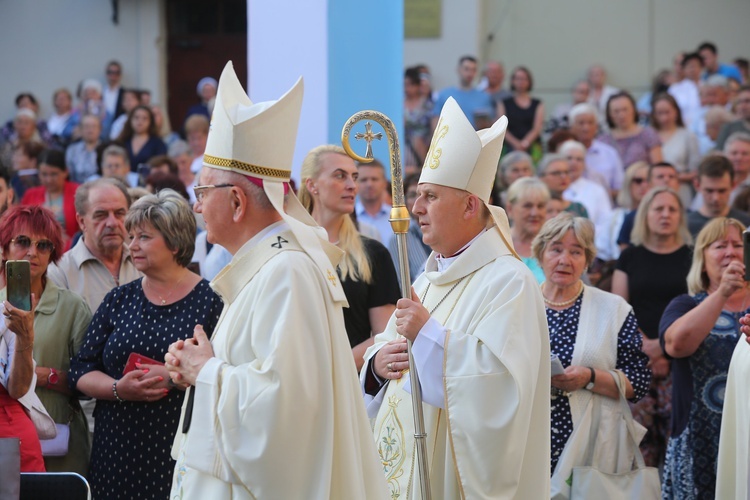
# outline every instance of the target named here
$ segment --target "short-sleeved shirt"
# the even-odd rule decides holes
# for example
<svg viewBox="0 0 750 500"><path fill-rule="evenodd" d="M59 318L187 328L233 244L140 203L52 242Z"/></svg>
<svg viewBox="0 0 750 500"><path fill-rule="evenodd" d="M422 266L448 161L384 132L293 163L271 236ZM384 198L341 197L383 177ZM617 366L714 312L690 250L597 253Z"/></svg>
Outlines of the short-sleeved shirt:
<svg viewBox="0 0 750 500"><path fill-rule="evenodd" d="M378 241L362 236L361 239L371 267L372 281L368 284L361 280L354 281L349 277L341 282L350 307L344 309L344 320L348 338L352 348L370 338L372 334L381 332L373 332L369 317L369 309L389 304L396 304L400 297L400 290L395 269L388 250Z"/></svg>
<svg viewBox="0 0 750 500"><path fill-rule="evenodd" d="M654 148L662 144L656 132L653 128L647 126L641 128L638 134L628 137L616 139L609 133L601 135L598 139L602 142L611 146L618 152L625 168L634 163L640 161L644 161L650 164L650 151Z"/></svg>
<svg viewBox="0 0 750 500"><path fill-rule="evenodd" d="M90 251L85 245L82 237L69 251L65 253L57 264L50 264L48 270L48 276L58 287L74 291L82 297L94 314L106 295L116 287L138 279L142 274L136 269L130 256L129 249L124 245L119 274L117 281L109 271Z"/></svg>
<svg viewBox="0 0 750 500"><path fill-rule="evenodd" d="M628 275L628 295L640 328L648 338L653 339L658 337L659 322L666 307L673 298L679 295L687 293L687 275L691 266L692 252L688 246L684 245L675 251L667 254L661 254L650 251L642 245L627 247L621 254L617 262L617 268Z"/></svg>
<svg viewBox="0 0 750 500"><path fill-rule="evenodd" d="M453 97L456 101L472 125L476 128L475 117L478 114L483 114L491 118L495 116L495 104L491 96L485 92L475 89L464 90L457 87L450 87L442 90L439 94L432 111L433 116L439 116L445 103L449 97Z"/></svg>

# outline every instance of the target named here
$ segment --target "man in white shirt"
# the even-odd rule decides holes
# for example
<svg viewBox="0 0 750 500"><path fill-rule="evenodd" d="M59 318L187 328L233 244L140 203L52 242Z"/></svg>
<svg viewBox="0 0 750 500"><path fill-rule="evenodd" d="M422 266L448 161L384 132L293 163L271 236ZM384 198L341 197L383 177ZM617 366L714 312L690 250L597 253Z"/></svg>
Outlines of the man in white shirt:
<svg viewBox="0 0 750 500"><path fill-rule="evenodd" d="M686 127L690 126L700 111L701 106L699 88L703 67L703 61L701 57L698 53L687 53L683 58L681 64L684 76L684 79L669 86L668 93L674 97L681 111L682 117Z"/></svg>
<svg viewBox="0 0 750 500"><path fill-rule="evenodd" d="M598 173L605 178L610 196L614 198L622 187L624 176L624 167L619 154L613 147L595 139L598 133L597 112L595 107L588 103L582 103L574 106L569 112L568 117L571 132L577 141L583 144L586 148L586 155L585 159L587 170Z"/></svg>
<svg viewBox="0 0 750 500"><path fill-rule="evenodd" d="M357 221L366 223L376 228L379 234L378 240L387 247L393 233L389 222L391 206L385 202L387 194L386 190L388 185L385 175L385 167L380 161L376 160L366 164L358 164L357 168L358 172L357 184L358 190L358 199L355 206Z"/></svg>

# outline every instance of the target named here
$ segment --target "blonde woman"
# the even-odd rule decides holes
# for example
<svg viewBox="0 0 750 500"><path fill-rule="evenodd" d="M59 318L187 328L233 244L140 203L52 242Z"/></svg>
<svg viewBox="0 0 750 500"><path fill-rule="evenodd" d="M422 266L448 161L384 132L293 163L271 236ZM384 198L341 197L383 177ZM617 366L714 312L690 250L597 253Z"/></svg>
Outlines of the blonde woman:
<svg viewBox="0 0 750 500"><path fill-rule="evenodd" d="M330 241L346 252L337 269L350 306L344 309L345 325L358 371L362 367L364 351L373 343L373 335L383 331L400 297L399 286L395 269L387 249L380 242L360 235L351 216L354 210L357 191L357 166L341 147L322 144L309 152L302 163L299 199L320 226L326 229Z"/></svg>
<svg viewBox="0 0 750 500"><path fill-rule="evenodd" d="M732 354L741 336L739 319L750 310L750 290L744 280L743 247L742 234L746 227L735 218L716 217L706 224L697 236L691 267L687 279L688 292L673 299L665 310L660 323L660 343L666 354L671 358L673 392L670 436L667 446L663 484L663 498L713 498L716 486L716 468L727 375Z"/></svg>
<svg viewBox="0 0 750 500"><path fill-rule="evenodd" d="M686 278L690 268L692 254L689 244L693 241L687 229L685 211L679 194L668 187L656 187L647 193L636 212L635 223L631 238L633 245L625 249L618 259L612 282L612 292L622 297L631 304L640 327L643 340L643 350L649 358L649 364L653 373L652 384L646 396L633 407L635 419L650 430L640 445L647 465L658 467L663 462L669 431L671 392L670 364L659 344L658 335L659 322L666 307L673 298L687 292Z"/></svg>

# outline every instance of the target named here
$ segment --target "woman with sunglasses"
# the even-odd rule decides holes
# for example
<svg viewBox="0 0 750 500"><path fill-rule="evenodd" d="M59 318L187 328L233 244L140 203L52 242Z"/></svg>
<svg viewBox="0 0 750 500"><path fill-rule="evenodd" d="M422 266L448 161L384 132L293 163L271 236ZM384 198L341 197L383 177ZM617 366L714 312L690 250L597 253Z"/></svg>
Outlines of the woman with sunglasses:
<svg viewBox="0 0 750 500"><path fill-rule="evenodd" d="M68 374L71 358L80 348L91 317L89 308L80 296L68 290L58 288L47 276L49 263L58 262L63 252L63 243L60 226L52 212L40 206L15 206L6 211L0 221L0 246L3 253L2 270L4 274L6 260L25 260L30 262L30 289L37 304L34 310L33 331L29 338L33 339L32 348L36 378L36 393L51 417L58 424L69 425L70 432L66 455L43 457L47 472L76 472L84 475L87 473L90 441L86 419L80 407L78 399L72 395L68 385ZM6 303L5 311L13 317L25 314ZM6 300L6 289L1 289L0 300Z"/></svg>

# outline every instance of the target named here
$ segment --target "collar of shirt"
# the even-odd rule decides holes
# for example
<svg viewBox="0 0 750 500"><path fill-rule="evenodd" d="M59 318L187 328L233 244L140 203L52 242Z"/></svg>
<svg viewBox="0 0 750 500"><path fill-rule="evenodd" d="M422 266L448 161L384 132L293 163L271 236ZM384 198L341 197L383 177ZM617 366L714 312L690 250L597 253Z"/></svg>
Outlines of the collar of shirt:
<svg viewBox="0 0 750 500"><path fill-rule="evenodd" d="M77 267L80 269L85 262L92 260L99 261L99 259L95 256L92 253L85 244L83 236L81 237L74 247L70 251L71 255ZM121 263L131 258L130 257L129 248L123 243L123 250L121 258Z"/></svg>
<svg viewBox="0 0 750 500"><path fill-rule="evenodd" d="M358 199L355 204L355 210L358 217L364 215L371 216L366 210L363 204ZM385 214L390 215L390 206L384 203L382 203L377 215L383 215Z"/></svg>
<svg viewBox="0 0 750 500"><path fill-rule="evenodd" d="M486 229L484 229L453 255L449 257L445 257L439 254L436 254L436 260L437 268L438 272L444 272L464 251L486 231Z"/></svg>

